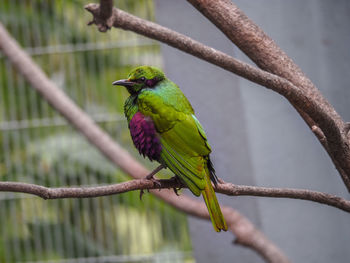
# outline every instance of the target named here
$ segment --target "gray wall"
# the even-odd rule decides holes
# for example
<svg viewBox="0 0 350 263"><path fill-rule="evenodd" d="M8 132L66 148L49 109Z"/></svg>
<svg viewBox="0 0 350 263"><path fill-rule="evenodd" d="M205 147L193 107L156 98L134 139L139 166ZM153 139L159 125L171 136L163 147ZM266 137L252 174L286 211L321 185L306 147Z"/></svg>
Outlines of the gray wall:
<svg viewBox="0 0 350 263"><path fill-rule="evenodd" d="M198 117L206 131L213 149L212 157L219 177L234 183L276 187L288 187L305 188L332 193L349 198L341 181L328 157L311 132L287 101L277 94L167 46L162 44L164 68L168 76L180 86L195 108ZM323 93L345 120L350 120L350 112L349 108L350 94L350 1L302 1L262 0L250 1L238 0L234 2L288 53L287 54L297 63ZM220 202L238 209L258 226L272 240L285 252L292 262L350 262L350 216L343 211L309 202L283 199L269 199L246 197L230 197L220 196ZM185 34L243 60L250 61L197 11L185 1L157 0L156 5L156 16L157 22ZM247 249L231 245L232 235L228 233L216 234L209 223L193 218L189 218L195 256L198 262L263 262L259 257Z"/></svg>

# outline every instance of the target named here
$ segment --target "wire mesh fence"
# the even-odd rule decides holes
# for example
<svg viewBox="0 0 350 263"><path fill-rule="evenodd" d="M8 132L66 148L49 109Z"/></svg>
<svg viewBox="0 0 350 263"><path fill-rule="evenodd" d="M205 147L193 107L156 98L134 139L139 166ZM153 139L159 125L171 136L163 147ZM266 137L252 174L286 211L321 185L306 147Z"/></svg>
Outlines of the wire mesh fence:
<svg viewBox="0 0 350 263"><path fill-rule="evenodd" d="M186 216L149 195L145 195L141 202L137 191L121 195L90 199L73 199L45 201L38 198L22 194L0 193L0 262L179 262L193 262ZM128 32L118 30L105 34L100 33L94 28L87 27L86 23L91 17L82 9L86 1L0 0L0 20L20 44L34 59L54 82L62 89L104 129L136 156L136 151L132 148L128 130L122 113L123 103L127 96L126 92L111 85L114 80L124 78L132 67L141 64L161 65L160 49L157 43ZM34 183L51 187L80 185L96 185L120 182L129 178L112 165L44 101L15 71L5 57L0 57L0 180ZM126 0L117 2L118 7L150 20L154 20L154 8L152 0Z"/></svg>

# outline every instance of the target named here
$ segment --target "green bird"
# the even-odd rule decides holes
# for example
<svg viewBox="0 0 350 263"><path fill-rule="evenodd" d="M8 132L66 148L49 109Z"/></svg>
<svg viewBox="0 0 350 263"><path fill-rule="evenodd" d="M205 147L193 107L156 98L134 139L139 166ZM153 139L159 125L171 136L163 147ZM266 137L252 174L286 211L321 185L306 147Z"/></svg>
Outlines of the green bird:
<svg viewBox="0 0 350 263"><path fill-rule="evenodd" d="M148 157L151 161L156 160L161 164L157 171L163 168L169 168L190 190L196 196L203 195L214 228L218 233L222 230L227 231L227 225L223 216L213 188L211 182L212 180L217 185L217 178L209 156L212 151L203 128L195 116L194 111L189 101L175 83L168 79L160 69L150 66L141 66L132 70L127 79L120 80L113 82L113 85L125 86L130 94L125 103L124 110L129 126L130 132L134 145L142 155Z"/></svg>

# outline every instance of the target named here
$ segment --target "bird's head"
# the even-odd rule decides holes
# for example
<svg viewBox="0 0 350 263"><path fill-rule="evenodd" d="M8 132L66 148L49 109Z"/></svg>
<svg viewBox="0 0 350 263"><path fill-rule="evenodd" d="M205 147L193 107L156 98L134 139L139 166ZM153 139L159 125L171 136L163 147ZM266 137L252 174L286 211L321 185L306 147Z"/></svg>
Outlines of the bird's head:
<svg viewBox="0 0 350 263"><path fill-rule="evenodd" d="M144 88L152 88L159 82L165 79L165 74L159 69L155 67L151 66L141 66L132 70L129 74L127 79L124 79L113 82L112 84L126 87L130 94L132 95L137 94Z"/></svg>

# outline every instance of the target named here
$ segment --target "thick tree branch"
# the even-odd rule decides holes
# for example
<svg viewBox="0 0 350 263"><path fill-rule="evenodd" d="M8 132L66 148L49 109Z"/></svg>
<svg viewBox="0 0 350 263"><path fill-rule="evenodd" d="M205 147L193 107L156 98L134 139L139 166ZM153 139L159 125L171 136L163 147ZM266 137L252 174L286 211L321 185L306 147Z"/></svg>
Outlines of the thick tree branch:
<svg viewBox="0 0 350 263"><path fill-rule="evenodd" d="M316 126L318 134L315 134L328 153L336 167L349 191L350 191L350 162L349 139L346 135L346 126L339 115L328 101L324 98L320 92L306 75L302 71L272 39L240 10L232 1L222 0L215 1L201 0L187 0L222 31L222 32L262 69L282 77L290 81L299 88L306 92L307 96L318 104L321 111L334 121L334 125L323 125L307 111L303 107L290 101L313 132ZM318 136L322 133L324 135Z"/></svg>
<svg viewBox="0 0 350 263"><path fill-rule="evenodd" d="M350 122L346 122L345 125L345 132L349 137L350 126Z"/></svg>
<svg viewBox="0 0 350 263"><path fill-rule="evenodd" d="M325 100L319 91L301 70L273 40L257 25L244 14L232 1L220 0L214 2L205 0L186 0L191 4L214 24L261 69L282 77L290 81L298 87L306 91L310 97L322 104L322 108L327 110L338 123L338 127L342 125L342 120L331 105ZM303 108L296 108L306 122L311 127L315 124L303 110Z"/></svg>
<svg viewBox="0 0 350 263"><path fill-rule="evenodd" d="M249 80L273 90L283 96L294 106L309 125L311 127L316 124L324 134L328 145L327 151L334 162L347 188L350 192L350 153L349 142L345 130L343 122L335 111L323 98L316 88L310 89L302 88L302 82L295 82L298 84L293 84L290 80L260 69L238 60L222 52L202 44L184 35L149 21L144 20L113 7L113 14L109 19L113 22L113 26L119 28L132 31L145 36L162 42L206 61ZM89 4L84 7L93 14L94 18L93 22L98 23L100 11L99 4ZM295 73L309 85L313 84L295 68ZM218 3L213 0L212 5ZM268 40L264 45L272 41Z"/></svg>
<svg viewBox="0 0 350 263"><path fill-rule="evenodd" d="M33 184L14 182L0 182L0 192L14 192L31 194L46 199L79 198L88 198L105 196L119 194L136 190L142 190L180 188L187 188L186 186L172 179L164 179L158 180L155 184L152 180L146 179L137 179L117 184L102 186L80 187L69 187L51 188ZM306 200L335 207L344 211L350 213L350 201L344 199L340 197L320 192L302 189L273 188L239 185L235 185L231 183L221 183L214 187L215 191L222 194L233 196L257 196L264 197L287 198Z"/></svg>
<svg viewBox="0 0 350 263"><path fill-rule="evenodd" d="M0 22L0 49L18 71L31 85L35 89L61 114L99 150L112 162L126 173L137 179L145 177L150 172L138 162L125 150L115 142L100 128L69 98L56 86L18 45L14 39L13 40ZM223 213L228 225L229 230L235 235L237 243L248 247L254 250L269 262L274 263L287 263L289 261L282 252L247 219L239 213L231 208L225 206ZM191 215L209 220L209 215L204 203L195 200L184 195L178 197L170 190L150 190L154 195L180 210Z"/></svg>
<svg viewBox="0 0 350 263"><path fill-rule="evenodd" d="M232 1L220 0L214 2L205 0L187 0L214 24L253 61L262 69L287 79L299 88L303 90L307 93L309 98L317 103L323 112L333 119L335 125L328 126L324 125L319 126L318 120L314 118L302 107L290 101L294 106L304 120L312 130L329 155L336 167L349 191L350 181L349 165L350 161L349 150L349 138L346 137L346 127L338 114L306 75L302 71L272 39L257 25L244 14Z"/></svg>

